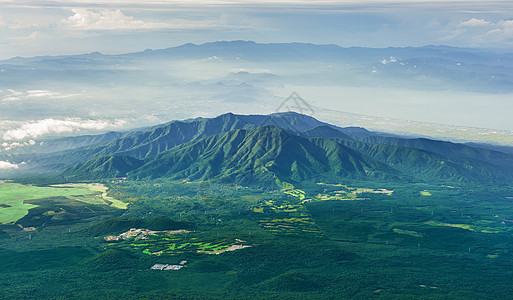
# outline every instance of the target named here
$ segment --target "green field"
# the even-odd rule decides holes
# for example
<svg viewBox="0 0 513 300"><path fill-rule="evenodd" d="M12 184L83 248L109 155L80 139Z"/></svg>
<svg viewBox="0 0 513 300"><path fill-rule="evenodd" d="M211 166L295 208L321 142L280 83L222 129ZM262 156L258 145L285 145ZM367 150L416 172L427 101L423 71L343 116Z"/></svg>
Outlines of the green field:
<svg viewBox="0 0 513 300"><path fill-rule="evenodd" d="M233 251L250 247L250 245L244 245L246 242L239 239L232 240L224 239L220 240L207 234L182 230L174 231L150 231L142 229L133 229L117 236L109 236L105 237L106 242L101 246L106 249L121 249L139 252L149 255L154 255L159 256L164 255L172 255L189 252L193 253L210 254L220 254L229 251ZM139 233L126 235L135 231Z"/></svg>
<svg viewBox="0 0 513 300"><path fill-rule="evenodd" d="M106 192L106 188L102 185L83 184L79 185L67 185L44 187L5 182L0 183L0 224L6 224L15 222L27 215L30 209L38 207L33 200L44 199L55 197L63 197L88 203L102 205L109 205L105 200L106 200L102 195ZM112 202L110 205L117 208L126 208L126 203L110 198L107 199Z"/></svg>
<svg viewBox="0 0 513 300"><path fill-rule="evenodd" d="M107 195L107 191L108 189L105 185L96 183L92 184L90 183L88 184L70 184L52 185L52 187L67 188L71 188L79 190L84 190L86 191L83 197L75 197L78 201L82 201L82 202L100 205L108 205L115 208L122 209L127 209L128 203L121 201Z"/></svg>

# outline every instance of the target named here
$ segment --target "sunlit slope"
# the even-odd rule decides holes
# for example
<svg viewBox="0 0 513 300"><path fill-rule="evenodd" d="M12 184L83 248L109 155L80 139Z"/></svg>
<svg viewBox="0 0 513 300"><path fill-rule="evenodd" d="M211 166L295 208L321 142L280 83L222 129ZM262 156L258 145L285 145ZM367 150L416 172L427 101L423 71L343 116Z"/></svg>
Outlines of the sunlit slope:
<svg viewBox="0 0 513 300"><path fill-rule="evenodd" d="M382 144L374 144L345 140L336 140L348 147L365 154L415 179L422 181L436 182L441 181L455 181L464 182L491 181L505 184L513 180L513 175L511 167L495 165L484 161L462 157L443 155L419 149L406 147Z"/></svg>
<svg viewBox="0 0 513 300"><path fill-rule="evenodd" d="M502 152L449 142L426 139L410 139L369 131L357 127L340 128L297 113L284 113L268 115L237 115L229 113L213 118L199 118L182 121L175 121L124 134L121 138L77 149L50 154L44 154L32 160L54 169L65 170L63 174L67 179L80 180L91 180L128 176L136 179L159 178L184 179L220 179L244 183L264 185L276 178L296 182L319 178L334 180L342 178L385 178L389 180L435 182L451 181L460 182L491 182L508 185L513 179L513 156Z"/></svg>
<svg viewBox="0 0 513 300"><path fill-rule="evenodd" d="M185 178L194 179L206 179L210 178L229 179L241 183L265 183L274 182L274 178L278 178L299 181L316 178L359 177L381 177L395 173L392 169L368 157L334 142L324 139L308 139L293 135L275 126L265 126L250 130L236 130L181 145L158 155L140 168L130 174L130 177L139 179L163 177L173 179Z"/></svg>
<svg viewBox="0 0 513 300"><path fill-rule="evenodd" d="M373 144L385 144L419 149L448 156L475 159L491 163L500 166L508 165L509 166L513 166L513 157L509 154L502 152L489 149L480 148L458 143L422 138L409 138L386 137L374 135L363 138L361 141Z"/></svg>
<svg viewBox="0 0 513 300"><path fill-rule="evenodd" d="M76 165L67 169L64 173L70 179L77 177L83 179L100 179L107 178L124 177L128 172L138 168L143 164L143 161L124 155L118 155L114 156L101 156Z"/></svg>
<svg viewBox="0 0 513 300"><path fill-rule="evenodd" d="M148 128L126 133L119 138L103 143L96 143L92 145L81 147L68 151L62 151L51 154L33 155L27 158L33 160L47 168L61 169L94 157L117 155L126 155L140 159L150 158L158 154L181 144L236 129L249 129L265 125L271 125L278 126L292 132L309 130L321 125L332 126L309 116L289 112L269 115L238 115L230 113L224 114L214 118L198 118L180 121L174 121ZM59 145L58 141L54 141L54 146L57 150L64 146L72 148L69 144L73 139L67 138L62 140L64 145ZM99 134L98 140L104 136Z"/></svg>

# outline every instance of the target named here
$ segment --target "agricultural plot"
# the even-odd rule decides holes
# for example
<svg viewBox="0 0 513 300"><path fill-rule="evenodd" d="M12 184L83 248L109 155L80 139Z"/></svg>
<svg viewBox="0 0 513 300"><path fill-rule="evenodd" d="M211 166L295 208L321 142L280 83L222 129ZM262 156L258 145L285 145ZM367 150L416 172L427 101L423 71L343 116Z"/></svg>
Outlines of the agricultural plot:
<svg viewBox="0 0 513 300"><path fill-rule="evenodd" d="M215 239L207 237L203 234L184 230L166 231L152 231L145 229L136 229L134 228L117 236L108 236L104 237L106 243L101 246L106 249L116 248L139 252L144 254L157 256L166 255L172 255L184 253L219 254L229 251L233 251L250 247L250 245L244 245L245 241L238 239L233 240L227 239Z"/></svg>
<svg viewBox="0 0 513 300"><path fill-rule="evenodd" d="M259 225L269 232L273 233L298 236L307 234L322 235L322 232L318 228L313 220L308 216L298 216L300 217L277 218L267 218L259 220Z"/></svg>
<svg viewBox="0 0 513 300"><path fill-rule="evenodd" d="M319 193L312 199L315 201L320 201L335 200L346 201L363 200L367 199L364 194L381 194L389 196L393 194L394 190L389 190L382 188L378 189L366 188L356 188L341 184L335 184L317 183L317 185L321 187L325 187L325 191L323 193Z"/></svg>
<svg viewBox="0 0 513 300"><path fill-rule="evenodd" d="M507 227L504 222L496 222L478 221L474 224L456 224L436 222L432 221L429 221L425 223L432 226L441 226L455 228L477 232L492 234L495 234L511 230L511 228Z"/></svg>
<svg viewBox="0 0 513 300"><path fill-rule="evenodd" d="M295 236L307 234L322 235L322 233L318 228L305 207L303 203L292 203L288 200L281 199L279 200L267 200L253 208L254 215L258 220L259 225L267 231L276 234L294 235Z"/></svg>
<svg viewBox="0 0 513 300"><path fill-rule="evenodd" d="M302 190L298 189L295 189L293 184L287 182L283 182L278 179L276 179L276 183L282 193L298 198L301 201L305 200L306 196L306 192Z"/></svg>
<svg viewBox="0 0 513 300"><path fill-rule="evenodd" d="M429 191L425 190L423 191L421 191L419 192L421 196L430 196L432 195Z"/></svg>

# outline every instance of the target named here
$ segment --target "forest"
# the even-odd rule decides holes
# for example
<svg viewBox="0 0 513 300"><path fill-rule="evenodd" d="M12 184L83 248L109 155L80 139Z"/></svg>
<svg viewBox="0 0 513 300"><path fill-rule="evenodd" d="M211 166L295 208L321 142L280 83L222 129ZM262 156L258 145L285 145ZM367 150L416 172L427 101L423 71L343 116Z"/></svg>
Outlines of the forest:
<svg viewBox="0 0 513 300"><path fill-rule="evenodd" d="M2 296L7 299L44 298L177 298L181 299L252 298L308 299L325 298L444 299L448 298L487 299L507 298L513 292L509 279L513 263L511 256L513 213L510 203L512 196L507 188L465 185L451 186L381 182L348 181L341 183L305 182L304 187L277 181L274 187L259 189L206 181L197 182L158 180L147 181L103 180L109 197L128 203L127 209L116 208L104 203L83 200L92 194L77 187L74 195L68 188L25 184L22 188L31 189L41 188L61 190L61 194L25 201L35 206L21 219L1 225L0 245L2 253L0 257ZM151 269L155 264L173 265L184 264L179 270ZM2 192L14 183L2 182ZM145 233L130 233L131 229L146 229ZM108 241L109 235L119 239Z"/></svg>

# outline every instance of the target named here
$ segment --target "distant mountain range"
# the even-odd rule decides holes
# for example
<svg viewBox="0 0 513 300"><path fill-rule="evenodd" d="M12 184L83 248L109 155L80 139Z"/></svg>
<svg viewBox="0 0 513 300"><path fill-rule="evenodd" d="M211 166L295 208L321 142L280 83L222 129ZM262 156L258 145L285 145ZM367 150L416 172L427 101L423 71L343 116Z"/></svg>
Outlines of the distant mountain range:
<svg viewBox="0 0 513 300"><path fill-rule="evenodd" d="M213 118L199 118L182 121L174 121L149 128L123 133L110 133L94 136L57 139L52 142L55 152L47 146L45 153L25 155L32 158L27 165L39 166L40 170L53 170L68 180L95 180L119 177L127 177L134 180L163 179L215 180L246 185L266 186L278 179L294 183L319 180L336 182L346 179L373 179L406 182L491 182L499 184L509 184L513 178L513 155L498 151L448 142L426 139L407 139L365 130L357 127L341 128L298 113L289 112L266 115L238 115L230 113Z"/></svg>
<svg viewBox="0 0 513 300"><path fill-rule="evenodd" d="M133 82L134 78L145 69L139 69L142 63L205 59L231 61L240 61L260 63L286 62L313 62L344 65L351 70L351 75L343 77L346 81L354 77L367 76L371 70L376 70L373 79L377 84L390 84L400 79L409 79L400 83L421 83L424 88L459 88L463 87L467 90L486 92L512 92L513 72L513 54L482 49L462 48L442 46L374 48L354 47L345 48L337 45L318 45L306 43L258 43L251 41L218 41L198 45L190 43L175 47L157 50L148 49L142 52L114 55L106 55L96 52L88 54L59 56L44 56L29 58L18 57L7 60L0 61L0 77L1 87L7 83L18 84L16 76L21 75L33 82L46 81L50 79L76 82L78 80L89 81L105 85L105 78L110 82ZM339 75L329 80L334 75L325 70L326 76L318 75L307 80L317 80L325 84L334 80L340 80ZM274 80L278 77L272 74L258 74L261 81L269 78L260 78L265 75ZM253 78L246 77L246 82Z"/></svg>

